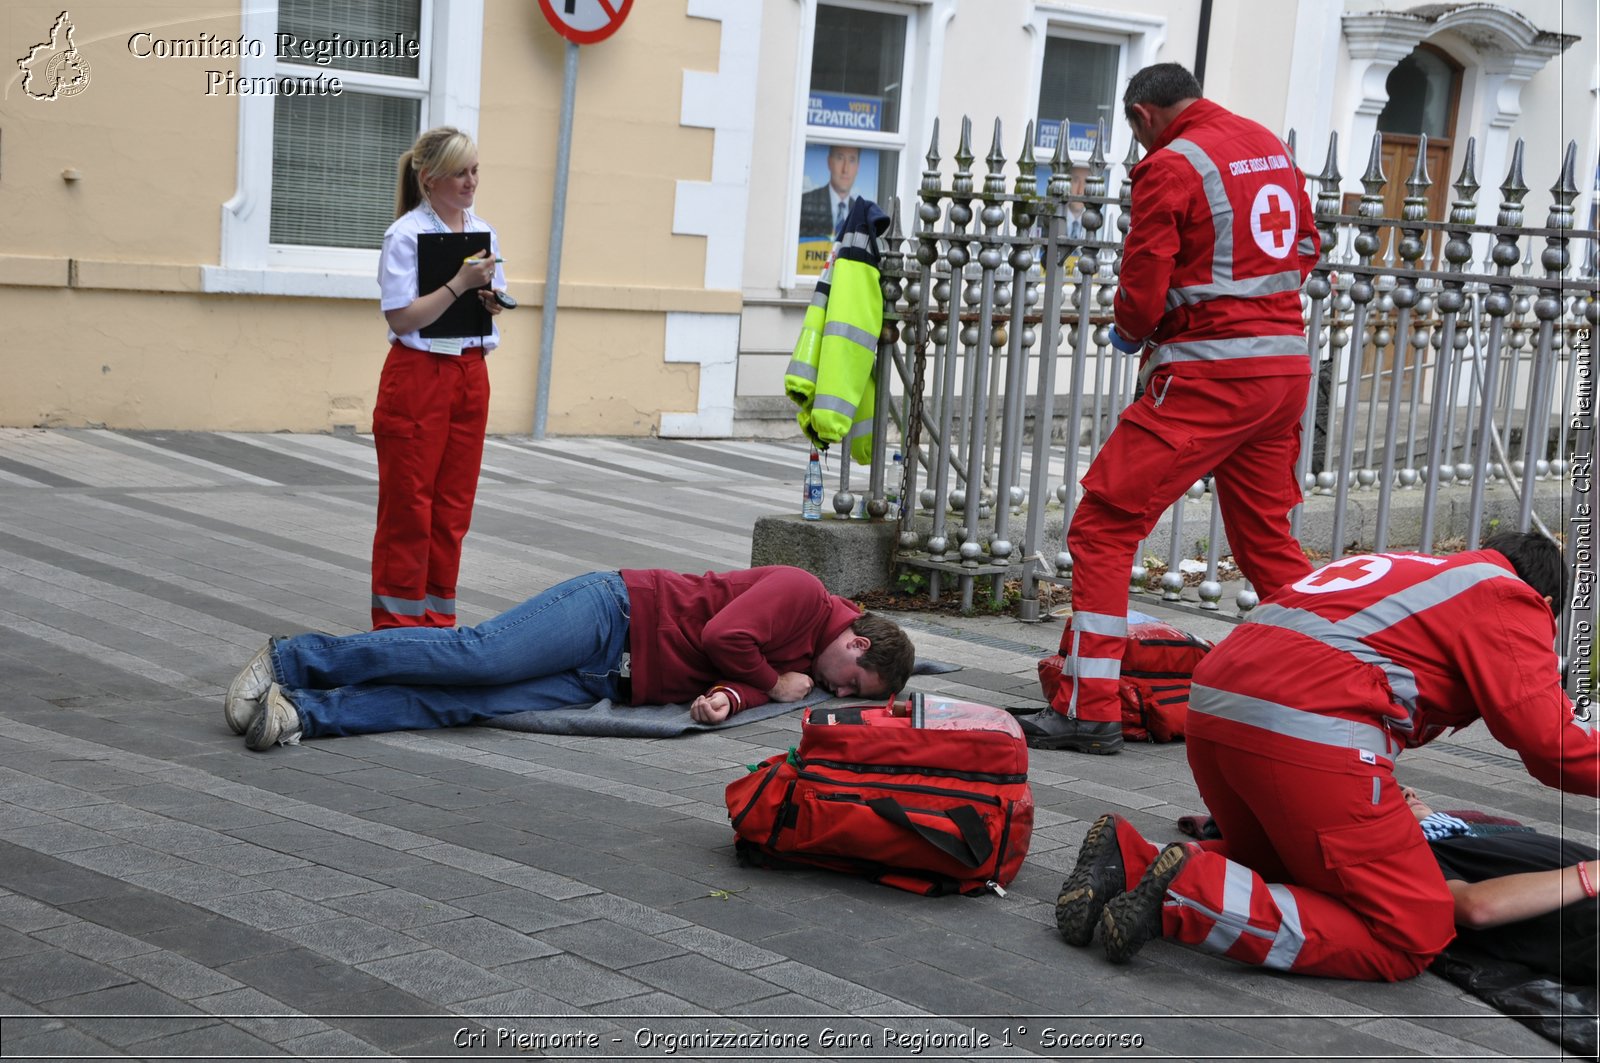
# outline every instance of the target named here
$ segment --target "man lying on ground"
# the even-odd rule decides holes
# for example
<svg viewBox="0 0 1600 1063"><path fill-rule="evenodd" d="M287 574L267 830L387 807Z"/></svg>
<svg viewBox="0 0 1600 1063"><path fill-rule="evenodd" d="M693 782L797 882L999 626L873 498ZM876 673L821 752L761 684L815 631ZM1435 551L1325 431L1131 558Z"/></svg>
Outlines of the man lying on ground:
<svg viewBox="0 0 1600 1063"><path fill-rule="evenodd" d="M1597 981L1597 955L1600 951L1600 890L1600 853L1586 845L1522 828L1503 829L1487 834L1474 833L1470 824L1431 809L1407 786L1401 792L1423 829L1453 899L1457 941L1494 957L1518 963L1572 985L1594 985Z"/></svg>
<svg viewBox="0 0 1600 1063"><path fill-rule="evenodd" d="M1397 754L1482 717L1495 738L1518 753L1534 777L1568 792L1600 797L1600 737L1587 719L1579 720L1560 683L1552 603L1565 602L1566 570L1558 547L1539 535L1511 532L1492 536L1481 549L1446 558L1400 553L1343 558L1276 592L1196 668L1187 725L1187 753L1202 798L1222 832L1220 841L1157 848L1120 817L1104 815L1091 826L1057 906L1058 925L1069 943L1087 945L1098 923L1109 960L1125 963L1152 937L1167 937L1250 964L1314 975L1379 980L1406 979L1425 969L1454 936L1454 900L1392 773Z"/></svg>
<svg viewBox="0 0 1600 1063"><path fill-rule="evenodd" d="M818 685L836 696L884 697L902 688L914 665L914 647L899 626L825 590L818 578L796 567L774 566L698 576L655 570L590 573L559 584L493 619L471 628L391 628L342 636L309 634L271 639L234 679L225 699L225 720L257 752L308 738L454 726L517 712L592 704L602 699L635 706L690 702L692 719L712 725L756 704L802 700Z"/></svg>

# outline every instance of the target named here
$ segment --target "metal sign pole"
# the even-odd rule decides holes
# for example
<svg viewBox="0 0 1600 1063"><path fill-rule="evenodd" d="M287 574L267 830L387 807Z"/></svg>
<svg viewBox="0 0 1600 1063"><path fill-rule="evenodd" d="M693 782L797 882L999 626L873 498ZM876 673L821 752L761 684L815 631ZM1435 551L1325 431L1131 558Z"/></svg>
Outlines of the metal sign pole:
<svg viewBox="0 0 1600 1063"><path fill-rule="evenodd" d="M541 326L541 345L537 376L533 439L545 439L548 404L553 358L560 269L564 234L564 220L578 63L579 45L568 39L565 44L563 93L556 156L549 245Z"/></svg>

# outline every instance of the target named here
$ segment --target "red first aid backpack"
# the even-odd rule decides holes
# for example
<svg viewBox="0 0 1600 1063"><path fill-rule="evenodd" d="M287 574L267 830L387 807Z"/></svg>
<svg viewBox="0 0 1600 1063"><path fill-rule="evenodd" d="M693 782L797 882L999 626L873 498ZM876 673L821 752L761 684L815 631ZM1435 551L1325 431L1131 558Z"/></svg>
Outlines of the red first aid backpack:
<svg viewBox="0 0 1600 1063"><path fill-rule="evenodd" d="M1020 728L1004 709L914 694L905 706L806 710L799 748L769 758L728 786L725 795L741 862L767 867L815 866L857 874L919 894L1001 892L1018 872L1030 844L1034 807L1027 776L1027 748Z"/></svg>
<svg viewBox="0 0 1600 1063"><path fill-rule="evenodd" d="M1120 672L1119 693L1122 711L1122 730L1125 741L1169 742L1183 738L1193 673L1201 658L1212 648L1212 644L1159 619L1130 611L1127 642ZM1063 655L1057 654L1039 661L1038 670L1045 697L1053 702L1061 681ZM1072 632L1070 617L1062 641L1063 648L1069 646Z"/></svg>

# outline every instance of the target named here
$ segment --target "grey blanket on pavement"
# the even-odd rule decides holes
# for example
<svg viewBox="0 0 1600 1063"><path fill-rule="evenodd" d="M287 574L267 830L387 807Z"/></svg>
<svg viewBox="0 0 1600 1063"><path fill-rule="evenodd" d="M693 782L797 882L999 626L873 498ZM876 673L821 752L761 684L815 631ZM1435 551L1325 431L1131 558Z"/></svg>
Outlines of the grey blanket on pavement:
<svg viewBox="0 0 1600 1063"><path fill-rule="evenodd" d="M825 690L814 690L806 699L785 703L770 702L737 713L721 724L709 725L693 722L688 704L620 706L607 699L590 705L551 710L534 710L509 714L482 721L479 725L535 733L605 737L631 737L662 738L700 731L711 731L767 719L828 700L830 696ZM912 674L938 674L958 670L959 666L933 661L918 660Z"/></svg>

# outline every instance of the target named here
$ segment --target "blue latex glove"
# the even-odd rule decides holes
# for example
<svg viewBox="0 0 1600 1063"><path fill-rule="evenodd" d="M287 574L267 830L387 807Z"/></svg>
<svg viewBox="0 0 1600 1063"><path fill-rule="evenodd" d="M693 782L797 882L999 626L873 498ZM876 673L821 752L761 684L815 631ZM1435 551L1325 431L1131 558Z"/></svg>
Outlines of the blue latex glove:
<svg viewBox="0 0 1600 1063"><path fill-rule="evenodd" d="M1109 343L1115 348L1126 353L1136 353L1142 349L1145 343L1141 340L1130 340L1122 336L1114 325L1109 330Z"/></svg>

